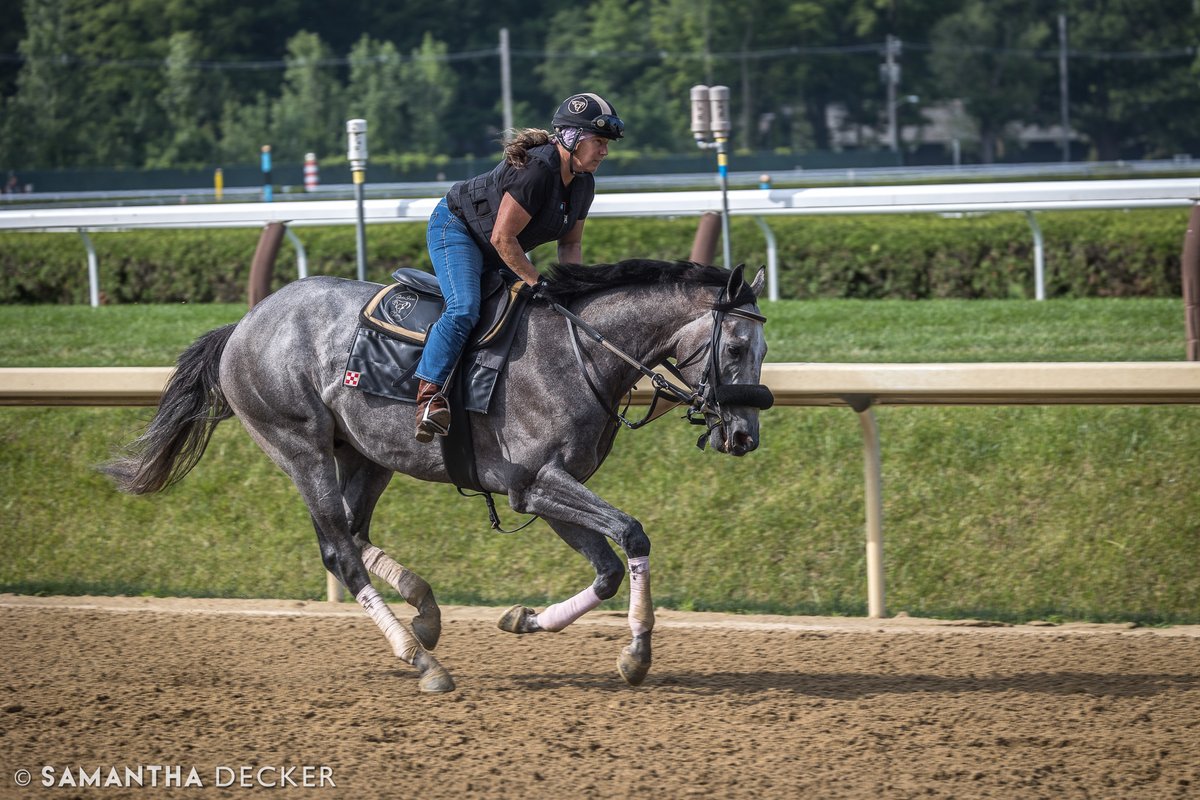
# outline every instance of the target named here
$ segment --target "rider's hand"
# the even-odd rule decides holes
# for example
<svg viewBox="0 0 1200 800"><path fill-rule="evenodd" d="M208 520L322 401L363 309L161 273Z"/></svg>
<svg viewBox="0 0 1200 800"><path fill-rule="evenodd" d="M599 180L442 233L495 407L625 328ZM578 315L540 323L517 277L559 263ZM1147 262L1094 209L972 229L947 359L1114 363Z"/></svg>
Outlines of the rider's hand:
<svg viewBox="0 0 1200 800"><path fill-rule="evenodd" d="M518 290L519 294L535 301L547 299L545 288L545 280L539 277L536 283L532 284L526 283Z"/></svg>

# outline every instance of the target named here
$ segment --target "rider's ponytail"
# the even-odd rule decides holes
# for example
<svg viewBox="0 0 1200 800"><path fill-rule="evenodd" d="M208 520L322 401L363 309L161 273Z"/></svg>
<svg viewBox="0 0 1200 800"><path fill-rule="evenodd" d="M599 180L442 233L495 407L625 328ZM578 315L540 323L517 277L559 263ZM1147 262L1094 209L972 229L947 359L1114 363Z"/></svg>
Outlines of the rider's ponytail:
<svg viewBox="0 0 1200 800"><path fill-rule="evenodd" d="M550 133L544 130L532 128L510 131L511 137L504 148L505 158L508 163L516 167L524 167L528 160L528 152L530 148L546 144L551 141Z"/></svg>

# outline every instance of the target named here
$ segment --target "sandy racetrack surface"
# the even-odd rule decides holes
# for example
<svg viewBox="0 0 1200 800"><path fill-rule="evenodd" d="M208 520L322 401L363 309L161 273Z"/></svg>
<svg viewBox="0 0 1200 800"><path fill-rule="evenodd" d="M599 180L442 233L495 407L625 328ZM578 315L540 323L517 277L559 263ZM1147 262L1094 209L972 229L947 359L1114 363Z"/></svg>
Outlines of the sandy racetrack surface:
<svg viewBox="0 0 1200 800"><path fill-rule="evenodd" d="M0 797L234 797L282 782L292 796L455 798L977 798L1200 798L1200 627L1134 631L1120 626L982 627L925 620L877 621L659 613L654 666L643 688L629 688L618 677L614 663L629 634L623 615L595 613L562 633L517 637L495 629L499 609L447 608L438 655L459 683L452 695L422 696L412 670L394 659L381 635L354 604L113 598L0 598L3 674L0 692ZM138 764L148 787L155 766L179 767L182 781L193 771L204 788L168 788L160 771L157 788L69 787L99 768L101 781ZM32 785L18 788L19 770L28 770Z"/></svg>

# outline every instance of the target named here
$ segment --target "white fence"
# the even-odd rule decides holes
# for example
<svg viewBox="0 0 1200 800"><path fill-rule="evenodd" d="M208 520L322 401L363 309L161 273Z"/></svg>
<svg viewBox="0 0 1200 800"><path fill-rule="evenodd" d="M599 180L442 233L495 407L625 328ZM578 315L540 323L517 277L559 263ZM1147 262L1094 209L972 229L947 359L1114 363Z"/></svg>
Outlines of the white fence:
<svg viewBox="0 0 1200 800"><path fill-rule="evenodd" d="M857 412L863 437L866 514L866 545L868 613L872 617L885 617L882 467L878 426L872 408L877 405L1162 404L1200 404L1200 362L1124 362L1056 363L895 364L771 363L764 365L763 380L772 390L779 406L845 406ZM0 405L155 405L172 368L0 368ZM336 581L326 587L331 601L341 596ZM650 392L639 389L634 401L646 403Z"/></svg>
<svg viewBox="0 0 1200 800"><path fill-rule="evenodd" d="M728 192L729 215L753 217L767 239L768 299L778 300L777 254L768 218L785 215L1024 212L1035 240L1034 282L1036 298L1044 299L1044 259L1041 232L1035 217L1036 211L1168 207L1188 207L1200 200L1200 178L1033 182L738 190ZM87 251L92 304L99 303L99 277L96 255L88 234L97 231L151 228L259 227L272 222L286 223L298 260L298 272L302 278L307 272L305 252L293 228L317 225L353 224L358 219L355 200L334 200L92 208L14 209L0 211L0 230L61 231L81 233ZM598 194L590 213L597 217L689 217L722 210L721 193L711 191L694 191ZM364 201L364 217L371 224L427 221L440 197Z"/></svg>

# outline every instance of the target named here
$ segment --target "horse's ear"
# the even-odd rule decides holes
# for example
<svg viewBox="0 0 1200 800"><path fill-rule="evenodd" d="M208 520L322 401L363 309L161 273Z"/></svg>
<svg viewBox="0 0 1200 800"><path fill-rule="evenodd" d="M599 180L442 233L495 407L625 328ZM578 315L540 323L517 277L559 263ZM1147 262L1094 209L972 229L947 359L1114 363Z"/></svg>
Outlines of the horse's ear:
<svg viewBox="0 0 1200 800"><path fill-rule="evenodd" d="M755 297L761 297L762 292L765 285L765 275L766 271L765 267L760 267L753 280L750 287Z"/></svg>
<svg viewBox="0 0 1200 800"><path fill-rule="evenodd" d="M726 297L731 298L736 297L744 284L744 264L740 264L732 269L726 288Z"/></svg>

